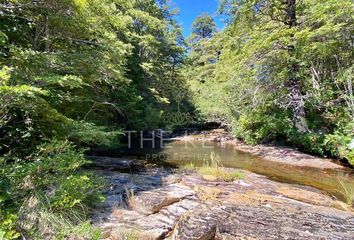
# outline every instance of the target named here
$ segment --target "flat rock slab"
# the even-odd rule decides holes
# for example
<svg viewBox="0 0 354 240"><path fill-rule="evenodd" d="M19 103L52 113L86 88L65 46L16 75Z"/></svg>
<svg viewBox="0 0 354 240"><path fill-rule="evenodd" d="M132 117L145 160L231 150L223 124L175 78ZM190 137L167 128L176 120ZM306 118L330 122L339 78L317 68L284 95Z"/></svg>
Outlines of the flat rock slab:
<svg viewBox="0 0 354 240"><path fill-rule="evenodd" d="M192 210L196 208L201 204L198 202L186 199L185 199L168 206L161 208L159 212L154 214L147 215L138 211L131 210L122 208L115 208L112 212L106 213L105 219L101 219L101 223L98 224L103 230L106 234L114 239L114 233L115 229L119 228L126 229L139 229L143 236L149 236L149 239L163 239L170 233L180 217L187 212Z"/></svg>
<svg viewBox="0 0 354 240"><path fill-rule="evenodd" d="M174 183L169 185L158 188L150 191L146 191L139 193L135 196L134 195L133 203L131 207L136 210L142 212L146 214L151 214L159 212L162 208L171 205L180 201L188 197L191 197L196 193L188 187L181 184Z"/></svg>
<svg viewBox="0 0 354 240"><path fill-rule="evenodd" d="M299 202L306 204L335 208L341 210L350 210L350 207L340 201L332 199L330 196L324 194L319 190L315 188L307 186L295 185L275 182L263 176L245 171L239 170L239 171L244 173L245 178L241 180L236 180L233 182L207 181L196 174L186 175L181 179L181 183L197 191L199 198L206 200L216 200L225 202L229 202L233 204L238 204L246 202L250 204L254 203L270 201L277 202L281 199L284 199L288 201Z"/></svg>
<svg viewBox="0 0 354 240"><path fill-rule="evenodd" d="M200 205L199 201L195 196L195 191L184 185L178 183L182 177L177 174L173 174L167 170L158 169L139 174L130 174L114 172L99 171L98 174L104 175L109 183L109 188L104 191L107 199L101 212L97 213L95 217L94 222L103 229L104 235L109 236L115 235L115 229L138 229L142 232L144 236L149 236L149 239L160 239L165 237L173 228L180 216Z"/></svg>
<svg viewBox="0 0 354 240"><path fill-rule="evenodd" d="M170 239L177 240L203 240L222 239L344 239L354 239L354 215L336 210L334 211L329 209L312 207L302 207L293 212L284 211L281 209L273 209L266 206L260 206L256 208L246 205L234 205L210 206L206 205L185 214L177 224Z"/></svg>
<svg viewBox="0 0 354 240"><path fill-rule="evenodd" d="M178 222L175 227L172 235L169 239L176 240L210 240L214 239L217 233L218 226L226 219L229 214L225 215L226 212L221 212L221 210L205 205L203 205L194 210L183 215Z"/></svg>
<svg viewBox="0 0 354 240"><path fill-rule="evenodd" d="M333 239L354 240L354 213L345 204L335 200L314 188L275 182L256 174L244 171L245 178L234 182L208 181L204 179L196 173L179 173L166 169L153 169L144 173L134 174L128 174L113 172L98 172L105 175L110 185L105 192L108 202L93 219L96 225L102 228L106 239L121 239L116 236L122 233L116 229L138 230L142 239L205 240L222 239ZM134 195L127 195L127 189L133 190Z"/></svg>

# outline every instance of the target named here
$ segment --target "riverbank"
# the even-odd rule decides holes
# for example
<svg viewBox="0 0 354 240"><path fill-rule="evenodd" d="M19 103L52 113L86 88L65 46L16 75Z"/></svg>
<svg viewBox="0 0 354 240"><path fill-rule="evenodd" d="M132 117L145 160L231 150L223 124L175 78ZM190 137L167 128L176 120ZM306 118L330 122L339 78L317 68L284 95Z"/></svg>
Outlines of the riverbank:
<svg viewBox="0 0 354 240"><path fill-rule="evenodd" d="M239 169L243 177L230 182L226 182L216 179L212 181L192 170L188 171L152 166L135 173L123 173L115 171L96 170L96 174L101 175L107 180L108 186L104 193L108 199L105 203L93 217L93 222L102 229L104 239L114 240L163 239L187 240L238 239L351 239L354 234L354 214L349 206L328 196L315 188L297 185L275 182L263 176ZM120 162L126 165L127 161L115 158L116 169L119 169Z"/></svg>
<svg viewBox="0 0 354 240"><path fill-rule="evenodd" d="M182 156L199 155L217 158L223 171L237 172L232 179L209 175L200 170L201 164L205 164L205 159L192 159L196 162L186 160L174 162L165 165L161 162L154 163L153 159L125 159L110 157L92 157L95 174L106 178L107 186L104 192L107 200L92 216L92 222L103 231L103 239L114 240L166 239L173 240L251 239L351 239L354 234L354 216L353 205L354 189L350 188L352 181L351 172L334 161L305 154L293 149L267 145L249 146L231 138L224 130L217 130L175 138L167 148L160 151L157 156L180 154ZM343 197L338 198L335 193ZM251 155L256 155L255 160Z"/></svg>
<svg viewBox="0 0 354 240"><path fill-rule="evenodd" d="M342 165L337 160L310 155L293 148L283 146L267 145L249 145L239 140L232 138L229 133L222 129L216 129L209 131L204 131L200 133L183 136L175 138L176 140L181 141L190 141L195 140L202 141L217 142L221 144L230 144L236 149L240 151L246 152L259 157L266 160L288 165L302 167L307 167L323 169L343 169L346 167Z"/></svg>

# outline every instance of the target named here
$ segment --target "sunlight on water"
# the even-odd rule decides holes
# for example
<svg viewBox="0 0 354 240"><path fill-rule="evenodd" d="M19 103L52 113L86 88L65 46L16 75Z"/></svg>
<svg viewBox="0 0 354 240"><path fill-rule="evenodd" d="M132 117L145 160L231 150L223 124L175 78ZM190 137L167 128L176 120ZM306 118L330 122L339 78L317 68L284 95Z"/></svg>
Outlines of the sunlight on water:
<svg viewBox="0 0 354 240"><path fill-rule="evenodd" d="M179 166L192 163L196 166L201 166L206 158L207 160L213 151L221 160L223 166L233 168L241 168L259 174L266 176L275 181L312 186L324 191L344 201L343 190L343 184L349 189L354 189L354 179L353 175L354 171L350 169L322 169L306 167L300 167L283 164L262 159L235 149L231 144L208 143L204 143L196 141L186 147L184 142L177 141L168 144L166 148L156 154L151 154L147 155L150 159L163 161L172 165Z"/></svg>

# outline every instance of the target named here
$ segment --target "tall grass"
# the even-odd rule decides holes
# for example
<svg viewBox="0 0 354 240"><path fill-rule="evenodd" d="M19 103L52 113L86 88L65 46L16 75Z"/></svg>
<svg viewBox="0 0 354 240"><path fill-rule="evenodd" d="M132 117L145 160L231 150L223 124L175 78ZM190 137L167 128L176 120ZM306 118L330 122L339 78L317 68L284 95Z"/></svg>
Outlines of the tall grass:
<svg viewBox="0 0 354 240"><path fill-rule="evenodd" d="M194 171L196 168L195 164L191 162L188 163L180 166L179 167L179 171L181 172L190 171Z"/></svg>
<svg viewBox="0 0 354 240"><path fill-rule="evenodd" d="M211 152L210 157L207 159L203 159L203 165L200 167L195 167L194 163L189 163L180 167L181 172L182 171L188 171L195 170L207 180L219 180L229 182L231 182L237 179L241 179L245 177L244 176L243 174L237 170L232 169L228 169L224 167L220 158L215 152Z"/></svg>
<svg viewBox="0 0 354 240"><path fill-rule="evenodd" d="M87 219L86 214L84 210L84 206L73 209L70 212L66 211L58 211L53 208L47 198L39 194L35 194L28 199L20 209L19 218L19 227L23 230L22 235L23 237L29 233L31 234L31 239L55 239L59 240L63 239L88 240L96 240L100 239L101 233L99 229L92 227L91 223Z"/></svg>
<svg viewBox="0 0 354 240"><path fill-rule="evenodd" d="M98 231L90 226L87 215L92 207L103 202L104 198L101 192L104 186L104 181L94 175L81 169L88 161L84 157L83 150L79 150L71 143L67 141L53 140L39 146L26 161L17 161L10 164L5 164L0 161L0 175L6 176L5 181L7 186L7 194L0 196L0 239L13 239L20 235L24 239L98 239Z"/></svg>
<svg viewBox="0 0 354 240"><path fill-rule="evenodd" d="M133 228L129 228L119 227L118 228L114 230L111 234L110 239L113 240L149 240L152 239L148 237L143 235L139 230Z"/></svg>
<svg viewBox="0 0 354 240"><path fill-rule="evenodd" d="M336 190L344 197L345 202L350 206L353 207L354 203L354 186L352 185L347 184L343 179L338 177L337 180L340 186L340 189Z"/></svg>

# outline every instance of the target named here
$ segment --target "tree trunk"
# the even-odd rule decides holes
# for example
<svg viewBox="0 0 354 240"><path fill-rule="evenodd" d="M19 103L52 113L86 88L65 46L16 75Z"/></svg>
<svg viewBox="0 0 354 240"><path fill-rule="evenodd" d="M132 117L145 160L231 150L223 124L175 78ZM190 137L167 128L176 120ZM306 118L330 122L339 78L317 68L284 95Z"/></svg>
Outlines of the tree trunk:
<svg viewBox="0 0 354 240"><path fill-rule="evenodd" d="M40 43L39 45L40 34L41 36L40 24L40 20L37 20L36 23L36 28L34 40L33 46L34 50L38 50Z"/></svg>
<svg viewBox="0 0 354 240"><path fill-rule="evenodd" d="M308 125L306 120L306 116L304 102L304 98L301 89L301 80L299 77L299 73L300 67L295 58L294 59L295 51L295 46L293 45L288 46L288 51L291 58L291 62L289 64L289 79L288 77L287 87L289 91L289 104L292 110L293 116L293 123L295 128L300 132L309 132ZM297 26L296 5L296 0L285 0L284 4L286 5L286 16L285 23L289 28L293 28Z"/></svg>
<svg viewBox="0 0 354 240"><path fill-rule="evenodd" d="M50 37L49 22L48 16L46 16L45 19L45 52L49 52L50 48Z"/></svg>

